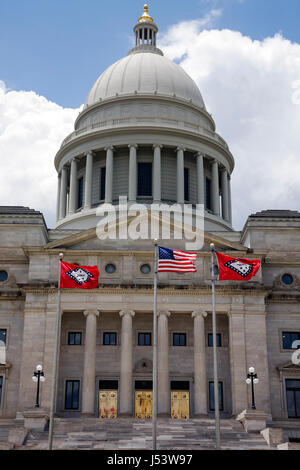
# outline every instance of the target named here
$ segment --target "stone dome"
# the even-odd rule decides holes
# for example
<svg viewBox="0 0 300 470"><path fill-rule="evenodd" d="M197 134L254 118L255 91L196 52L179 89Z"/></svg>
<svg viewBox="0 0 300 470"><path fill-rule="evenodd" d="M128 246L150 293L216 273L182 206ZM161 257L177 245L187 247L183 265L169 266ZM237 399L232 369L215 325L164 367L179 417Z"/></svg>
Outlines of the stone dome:
<svg viewBox="0 0 300 470"><path fill-rule="evenodd" d="M194 81L183 69L183 68L169 59L150 49L149 51L144 51L134 52L116 62L103 72L92 87L85 103L85 107L96 104L100 100L104 100L118 96L139 95L153 95L173 97L187 101L201 108L205 108L204 102L199 89Z"/></svg>

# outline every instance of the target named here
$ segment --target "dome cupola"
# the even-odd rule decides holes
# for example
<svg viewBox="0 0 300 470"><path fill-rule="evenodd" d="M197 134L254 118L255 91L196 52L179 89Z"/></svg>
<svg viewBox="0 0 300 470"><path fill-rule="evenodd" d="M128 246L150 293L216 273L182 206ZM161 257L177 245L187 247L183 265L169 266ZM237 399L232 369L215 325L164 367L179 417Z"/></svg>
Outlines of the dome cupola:
<svg viewBox="0 0 300 470"><path fill-rule="evenodd" d="M133 30L135 34L135 46L129 53L129 54L137 52L144 52L147 50L163 55L162 51L160 49L156 48L156 44L158 29L157 25L154 23L153 19L149 14L148 9L148 5L145 3L143 15L139 19Z"/></svg>

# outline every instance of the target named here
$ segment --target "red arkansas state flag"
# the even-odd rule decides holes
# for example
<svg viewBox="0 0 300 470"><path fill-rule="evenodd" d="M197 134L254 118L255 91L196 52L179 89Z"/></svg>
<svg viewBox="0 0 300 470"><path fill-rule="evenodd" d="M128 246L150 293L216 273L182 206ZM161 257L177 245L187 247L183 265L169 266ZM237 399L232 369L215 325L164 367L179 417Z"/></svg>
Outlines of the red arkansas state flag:
<svg viewBox="0 0 300 470"><path fill-rule="evenodd" d="M257 272L260 266L260 260L256 259L233 258L217 252L216 253L218 259L219 271L219 280L239 280L246 281L251 279Z"/></svg>
<svg viewBox="0 0 300 470"><path fill-rule="evenodd" d="M61 261L60 286L60 288L73 288L92 289L98 287L98 282L99 272L97 266L80 266L68 263Z"/></svg>

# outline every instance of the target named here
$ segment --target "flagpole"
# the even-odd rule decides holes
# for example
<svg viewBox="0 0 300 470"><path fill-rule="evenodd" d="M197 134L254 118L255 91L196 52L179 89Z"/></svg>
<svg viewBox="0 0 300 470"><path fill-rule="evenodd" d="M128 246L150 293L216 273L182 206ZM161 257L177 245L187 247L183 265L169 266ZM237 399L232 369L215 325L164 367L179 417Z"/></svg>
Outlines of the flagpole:
<svg viewBox="0 0 300 470"><path fill-rule="evenodd" d="M56 401L57 385L57 378L58 362L59 350L60 328L61 320L60 316L61 310L61 290L60 286L61 268L61 261L63 257L63 253L59 253L59 262L58 285L57 310L56 315L55 336L54 355L53 366L52 387L51 394L50 417L49 425L48 444L48 450L52 450L53 433L54 419L54 414Z"/></svg>
<svg viewBox="0 0 300 470"><path fill-rule="evenodd" d="M211 272L212 294L212 315L213 337L213 352L214 374L214 397L215 419L216 441L216 450L220 449L220 424L219 401L219 395L218 376L217 361L216 330L216 317L215 294L215 283L214 260L214 254L215 252L214 247L214 243L210 243L211 253Z"/></svg>
<svg viewBox="0 0 300 470"><path fill-rule="evenodd" d="M152 446L153 450L157 450L157 290L158 252L157 240L155 240L155 254L154 277L154 294L153 317L153 402L152 425Z"/></svg>

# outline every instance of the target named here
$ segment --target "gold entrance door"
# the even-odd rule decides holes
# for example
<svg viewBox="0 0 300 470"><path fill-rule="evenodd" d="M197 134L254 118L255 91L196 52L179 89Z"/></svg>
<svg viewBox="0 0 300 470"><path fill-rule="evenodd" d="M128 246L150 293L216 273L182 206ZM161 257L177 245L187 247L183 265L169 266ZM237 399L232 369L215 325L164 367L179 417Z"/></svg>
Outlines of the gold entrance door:
<svg viewBox="0 0 300 470"><path fill-rule="evenodd" d="M153 395L151 390L143 390L141 391L135 391L135 418L142 419L147 419L152 418L152 401Z"/></svg>
<svg viewBox="0 0 300 470"><path fill-rule="evenodd" d="M171 391L171 417L174 419L189 419L189 391Z"/></svg>
<svg viewBox="0 0 300 470"><path fill-rule="evenodd" d="M108 418L117 418L117 390L100 390L99 393L99 418L107 419Z"/></svg>

